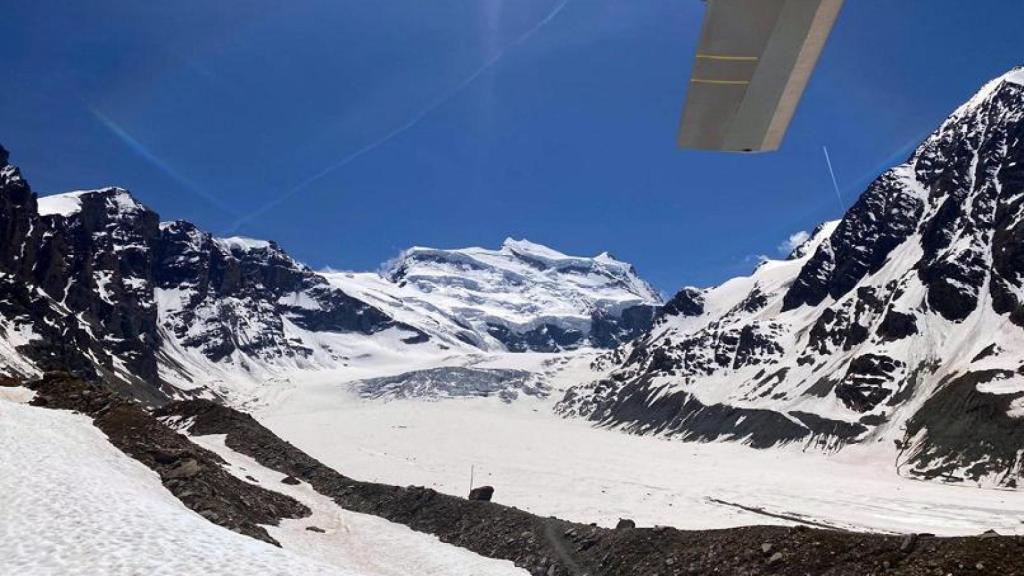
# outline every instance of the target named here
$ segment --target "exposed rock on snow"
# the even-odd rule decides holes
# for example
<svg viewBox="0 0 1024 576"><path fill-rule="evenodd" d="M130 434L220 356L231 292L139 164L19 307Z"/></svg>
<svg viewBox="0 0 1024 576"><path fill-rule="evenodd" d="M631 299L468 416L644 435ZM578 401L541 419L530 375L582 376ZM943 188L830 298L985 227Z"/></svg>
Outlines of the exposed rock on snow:
<svg viewBox="0 0 1024 576"><path fill-rule="evenodd" d="M5 515L0 525L7 537L0 542L0 573L37 574L242 574L317 574L391 576L414 573L429 576L511 576L524 573L507 562L488 559L379 518L349 512L297 482L281 488L280 475L238 455L211 437L201 438L204 448L173 432L133 404L111 398L108 392L71 379L52 379L32 385L40 388L39 400L52 408L78 408L97 418L92 424L87 417L15 405L0 397L0 416L8 433L0 437L0 448L5 456L0 464L0 506L18 513ZM283 522L265 512L284 503L299 512ZM225 514L265 523L252 529L225 523ZM218 523L263 540L284 545L284 550L219 528ZM162 475L163 487L154 473L115 450L111 443ZM165 487L196 512L182 507ZM187 428L187 422L175 419L174 424ZM260 486L279 486L274 493ZM182 457L186 451L200 460ZM328 529L307 525L314 521Z"/></svg>
<svg viewBox="0 0 1024 576"><path fill-rule="evenodd" d="M156 472L166 488L186 506L210 521L233 531L277 545L267 532L264 525L276 525L284 518L303 518L311 512L296 500L237 479L222 469L219 457L196 446L186 438L159 421L136 403L124 400L106 390L64 375L52 374L30 384L37 393L33 404L55 409L75 410L93 418L95 426L106 434L111 444Z"/></svg>

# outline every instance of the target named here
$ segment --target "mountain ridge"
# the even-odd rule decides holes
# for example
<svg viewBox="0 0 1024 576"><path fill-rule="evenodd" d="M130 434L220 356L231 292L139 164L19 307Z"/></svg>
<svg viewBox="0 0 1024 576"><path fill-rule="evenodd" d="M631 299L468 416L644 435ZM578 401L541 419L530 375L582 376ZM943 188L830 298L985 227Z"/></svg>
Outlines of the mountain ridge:
<svg viewBox="0 0 1024 576"><path fill-rule="evenodd" d="M882 174L837 223L827 225L786 261L767 261L750 276L707 290L684 290L671 300L657 326L603 361L617 365L607 379L571 388L557 408L562 414L637 433L666 435L691 440L737 440L760 448L796 442L832 451L851 443L891 445L900 472L909 476L1015 488L1022 471L1019 447L1024 424L1020 419L1024 391L1021 319L1024 315L1024 260L1022 253L1024 198L1024 70L1017 68L987 84L915 149L908 161Z"/></svg>

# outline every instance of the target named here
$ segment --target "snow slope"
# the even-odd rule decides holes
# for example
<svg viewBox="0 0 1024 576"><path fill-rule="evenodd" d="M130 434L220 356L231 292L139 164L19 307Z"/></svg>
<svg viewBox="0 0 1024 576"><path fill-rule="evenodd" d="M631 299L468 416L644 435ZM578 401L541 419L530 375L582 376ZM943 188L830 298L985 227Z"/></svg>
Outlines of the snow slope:
<svg viewBox="0 0 1024 576"><path fill-rule="evenodd" d="M517 568L510 562L486 558L456 546L442 543L434 536L414 531L406 526L392 523L375 516L350 512L341 508L307 484L292 486L280 482L286 476L262 466L250 457L237 453L226 446L222 435L191 437L194 442L220 455L230 466L229 470L239 478L249 482L254 477L260 485L288 495L308 506L313 512L312 516L298 520L284 520L280 526L268 528L268 532L287 550L340 567L356 569L360 574L379 576L403 576L413 574L427 576L525 576L526 572ZM307 527L316 527L324 532L309 531Z"/></svg>
<svg viewBox="0 0 1024 576"><path fill-rule="evenodd" d="M219 437L198 438L201 444L220 453L239 477L253 476L264 486L293 496L313 508L314 516L267 528L282 543L284 550L216 526L186 508L162 486L154 472L115 449L86 416L23 405L30 396L24 389L0 388L0 511L0 573L30 575L207 574L224 576L242 574L373 576L429 575L504 576L526 573L507 562L488 559L379 518L344 511L306 486L293 487L280 483L281 476L226 448ZM312 525L326 530L325 534L305 530Z"/></svg>
<svg viewBox="0 0 1024 576"><path fill-rule="evenodd" d="M0 399L0 502L0 573L32 575L152 574L156 575L207 574L325 574L353 576L361 573L311 560L214 525L184 507L161 484L156 474L114 448L86 416L31 407Z"/></svg>
<svg viewBox="0 0 1024 576"><path fill-rule="evenodd" d="M508 405L499 398L455 398L431 402L416 399L368 400L360 396L357 383L344 381L344 375L310 379L279 389L256 409L254 416L276 433L339 472L358 479L405 485L421 485L463 497L468 491L472 467L476 485L494 485L495 501L541 514L613 527L619 518L633 518L640 526L668 525L684 529L708 529L760 524L793 524L770 513L838 528L900 533L929 532L944 535L970 535L994 529L1004 534L1024 534L1024 501L1014 491L973 489L907 479L895 474L891 457L865 447L853 447L833 455L802 451L795 445L762 452L736 443L684 443L593 428L583 421L555 418L550 411L559 391L589 373L592 354L577 355L552 364L551 355L507 354L473 366L547 372L547 382L555 389L551 398L524 397ZM763 508L765 514L746 511L737 506Z"/></svg>

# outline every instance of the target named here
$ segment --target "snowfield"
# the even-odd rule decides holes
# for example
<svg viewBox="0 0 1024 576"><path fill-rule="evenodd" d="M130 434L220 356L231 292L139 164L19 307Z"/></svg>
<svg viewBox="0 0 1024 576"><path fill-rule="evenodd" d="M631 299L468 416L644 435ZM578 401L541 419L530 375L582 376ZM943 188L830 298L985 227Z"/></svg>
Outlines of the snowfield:
<svg viewBox="0 0 1024 576"><path fill-rule="evenodd" d="M474 363L474 367L515 368L542 373L553 391L549 398L521 396L509 405L498 397L474 398L368 400L359 396L358 379L366 376L364 369L347 380L345 373L300 379L278 387L262 401L254 403L257 418L279 435L338 471L358 479L400 485L424 485L452 495L466 496L473 467L476 485L489 484L496 488L495 501L545 515L613 527L619 518L632 518L641 526L668 525L683 529L709 529L761 524L792 524L798 521L838 528L889 533L927 532L942 535L974 535L993 528L1002 534L1024 534L1024 497L1018 492L910 480L896 475L892 445L853 446L834 454L803 450L797 445L760 451L734 443L689 443L592 428L583 421L559 419L551 410L566 386L589 372L591 352L566 355L509 354ZM401 371L392 365L389 374Z"/></svg>
<svg viewBox="0 0 1024 576"><path fill-rule="evenodd" d="M0 574L39 575L240 575L370 575L393 576L412 574L509 576L523 573L510 563L487 559L378 518L344 512L305 486L290 487L280 483L280 476L227 450L212 437L204 441L276 491L279 487L311 506L315 516L268 529L285 546L284 550L214 525L186 508L162 486L154 472L115 449L86 416L22 405L32 394L24 389L0 389L0 511ZM310 524L328 530L324 535L304 530Z"/></svg>
<svg viewBox="0 0 1024 576"><path fill-rule="evenodd" d="M313 515L307 518L283 521L280 527L268 527L268 533L286 549L311 558L339 566L353 568L361 574L380 576L526 576L526 572L517 568L510 562L486 558L464 549L442 543L434 536L417 532L405 526L387 521L378 517L344 510L306 484L291 486L280 482L286 476L262 466L253 459L228 448L223 435L192 437L197 444L218 454L231 464L230 470L239 478L248 481L247 476L256 478L259 484L297 499L313 511ZM309 531L307 527L320 528L324 533Z"/></svg>

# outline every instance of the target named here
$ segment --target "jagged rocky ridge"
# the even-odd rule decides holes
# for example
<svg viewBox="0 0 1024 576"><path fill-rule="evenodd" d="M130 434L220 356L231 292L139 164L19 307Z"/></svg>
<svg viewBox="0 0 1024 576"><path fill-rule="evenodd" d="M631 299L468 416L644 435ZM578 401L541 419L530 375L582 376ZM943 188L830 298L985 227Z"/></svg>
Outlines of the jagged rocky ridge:
<svg viewBox="0 0 1024 576"><path fill-rule="evenodd" d="M153 403L206 385L210 365L236 365L245 368L287 360L297 366L333 355L329 341L314 350L306 333L373 335L392 330L406 343L422 342L427 335L330 286L325 279L289 258L275 243L215 238L183 221L160 225L158 215L133 199L127 191L115 188L70 193L37 200L17 168L9 164L6 150L0 154L0 320L3 372L24 377L53 369L68 370L90 379L101 379L118 389Z"/></svg>
<svg viewBox="0 0 1024 576"><path fill-rule="evenodd" d="M760 448L795 442L834 450L850 443L882 443L894 450L899 470L906 475L1013 487L1021 476L1024 447L1024 111L1024 70L1017 69L991 82L959 109L902 164L880 176L838 222L823 224L788 260L764 262L753 274L707 290L685 289L668 303L652 331L602 360L616 365L609 378L570 389L558 407L559 412L636 433L668 435L690 440L739 440Z"/></svg>

